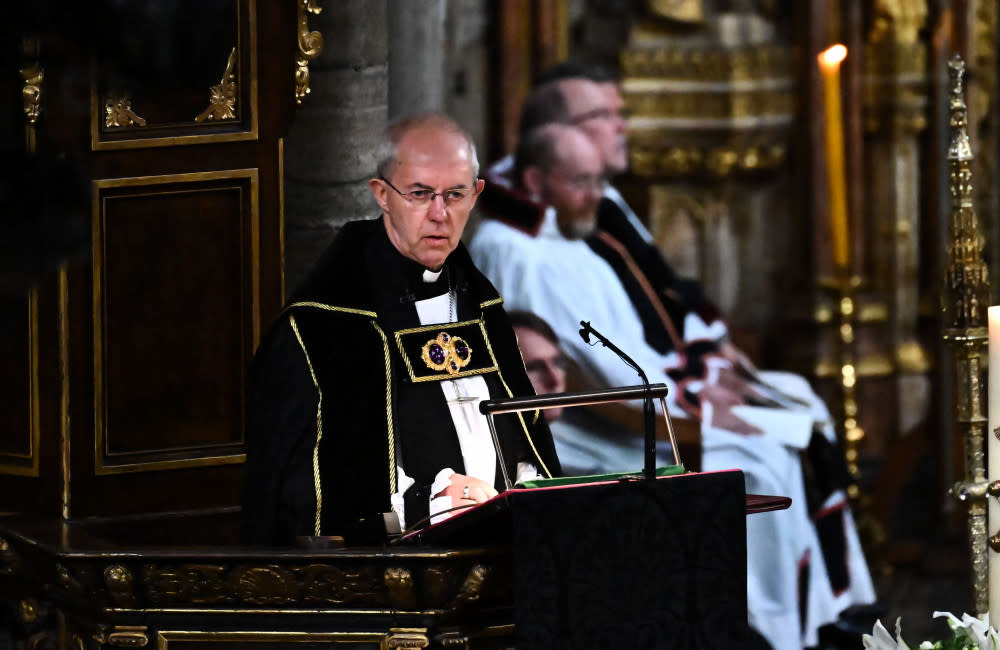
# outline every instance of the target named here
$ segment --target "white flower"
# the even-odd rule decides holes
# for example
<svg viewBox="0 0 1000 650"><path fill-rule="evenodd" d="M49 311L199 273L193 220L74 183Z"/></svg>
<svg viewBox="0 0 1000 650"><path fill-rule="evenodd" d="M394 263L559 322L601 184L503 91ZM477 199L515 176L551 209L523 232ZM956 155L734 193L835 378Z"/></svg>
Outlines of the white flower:
<svg viewBox="0 0 1000 650"><path fill-rule="evenodd" d="M895 627L896 631L896 636L895 640L878 619L874 625L872 635L865 634L862 638L865 650L910 650L901 637L901 619L897 618Z"/></svg>
<svg viewBox="0 0 1000 650"><path fill-rule="evenodd" d="M935 611L933 617L946 617L948 625L954 633L958 634L962 633L970 640L975 642L980 650L1000 650L1000 639L996 630L990 627L988 613L982 620L965 613L960 621L952 613Z"/></svg>

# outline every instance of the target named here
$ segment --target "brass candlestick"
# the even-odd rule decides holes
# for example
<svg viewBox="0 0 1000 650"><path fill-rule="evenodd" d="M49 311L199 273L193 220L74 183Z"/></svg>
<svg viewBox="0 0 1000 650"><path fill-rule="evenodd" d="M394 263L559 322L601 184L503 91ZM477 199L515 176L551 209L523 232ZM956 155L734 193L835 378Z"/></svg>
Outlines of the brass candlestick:
<svg viewBox="0 0 1000 650"><path fill-rule="evenodd" d="M848 496L856 506L861 496L860 488L859 449L865 437L865 433L858 420L858 406L856 396L857 372L856 356L854 350L857 292L861 285L861 278L851 275L843 268L839 284L839 327L838 336L840 364L840 382L842 401L844 450L848 471L852 481L847 490Z"/></svg>
<svg viewBox="0 0 1000 650"><path fill-rule="evenodd" d="M944 339L953 348L955 364L954 412L957 432L964 437L965 455L965 477L951 488L951 494L968 506L968 529L975 613L980 616L988 612L986 505L987 483L984 458L984 444L987 422L983 407L982 366L983 346L987 339L985 309L989 292L987 268L982 259L982 243L972 199L973 194L971 164L973 158L967 132L967 113L963 93L964 62L957 54L948 62L952 86L950 104L951 141L948 152L950 175L951 204L945 285L943 293Z"/></svg>

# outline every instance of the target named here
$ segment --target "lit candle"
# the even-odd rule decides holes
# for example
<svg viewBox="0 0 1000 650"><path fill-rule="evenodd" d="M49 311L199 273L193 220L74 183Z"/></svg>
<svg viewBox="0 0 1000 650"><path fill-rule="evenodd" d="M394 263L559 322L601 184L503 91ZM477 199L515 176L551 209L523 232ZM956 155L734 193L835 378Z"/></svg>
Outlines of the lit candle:
<svg viewBox="0 0 1000 650"><path fill-rule="evenodd" d="M825 119L825 147L827 167L830 213L830 221L833 245L833 257L835 265L838 269L846 269L849 261L848 228L844 151L844 134L841 103L840 65L847 54L847 48L837 43L818 55L819 66L822 76Z"/></svg>
<svg viewBox="0 0 1000 650"><path fill-rule="evenodd" d="M994 432L1000 424L1000 306L990 306L988 310L988 395L987 450L988 482L992 482L1000 479L1000 442ZM991 614L991 623L995 628L1000 617L1000 555L990 549L988 553L988 582L989 610ZM988 537L995 533L1000 526L1000 501L994 497L988 497L987 526Z"/></svg>

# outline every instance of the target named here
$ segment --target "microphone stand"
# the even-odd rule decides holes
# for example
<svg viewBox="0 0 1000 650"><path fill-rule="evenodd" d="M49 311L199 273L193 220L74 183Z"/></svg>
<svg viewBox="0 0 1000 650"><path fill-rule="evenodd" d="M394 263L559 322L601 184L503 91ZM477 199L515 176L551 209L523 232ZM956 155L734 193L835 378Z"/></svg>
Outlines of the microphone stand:
<svg viewBox="0 0 1000 650"><path fill-rule="evenodd" d="M649 380L641 367L623 351L592 327L588 321L581 321L580 335L586 343L591 344L589 335L593 334L603 346L609 349L622 359L628 366L636 370L643 383L644 389L643 416L644 424L644 478L651 481L655 479L655 435L654 410Z"/></svg>

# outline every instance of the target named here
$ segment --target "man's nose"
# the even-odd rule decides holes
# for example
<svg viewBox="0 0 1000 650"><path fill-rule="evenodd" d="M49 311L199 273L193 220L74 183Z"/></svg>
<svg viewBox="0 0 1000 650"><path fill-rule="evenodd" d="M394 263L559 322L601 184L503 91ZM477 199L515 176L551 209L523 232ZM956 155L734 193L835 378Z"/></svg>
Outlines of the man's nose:
<svg viewBox="0 0 1000 650"><path fill-rule="evenodd" d="M428 213L430 217L437 219L442 219L446 217L446 209L447 207L442 194L435 194L432 198L428 206Z"/></svg>
<svg viewBox="0 0 1000 650"><path fill-rule="evenodd" d="M612 117L612 121L614 129L616 133L623 133L626 131L627 123L626 117L624 113L620 110L614 113Z"/></svg>

